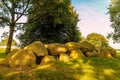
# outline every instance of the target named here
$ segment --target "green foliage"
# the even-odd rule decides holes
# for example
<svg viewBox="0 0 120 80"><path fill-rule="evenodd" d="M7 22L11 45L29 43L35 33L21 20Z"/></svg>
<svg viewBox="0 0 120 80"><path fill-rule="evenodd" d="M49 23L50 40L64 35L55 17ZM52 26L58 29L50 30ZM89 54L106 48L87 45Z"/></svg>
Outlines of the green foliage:
<svg viewBox="0 0 120 80"><path fill-rule="evenodd" d="M0 45L5 46L6 46L7 42L8 42L8 38L4 38L6 39L1 40ZM12 46L17 46L18 44L17 43L13 38L12 42Z"/></svg>
<svg viewBox="0 0 120 80"><path fill-rule="evenodd" d="M86 40L88 41L97 47L101 47L108 46L108 41L103 35L96 33L90 33L92 34L88 34Z"/></svg>
<svg viewBox="0 0 120 80"><path fill-rule="evenodd" d="M115 42L120 42L120 0L111 0L111 2L109 8L110 19L111 21L111 27L115 30L113 32L109 33L108 38L112 38Z"/></svg>
<svg viewBox="0 0 120 80"><path fill-rule="evenodd" d="M69 41L74 41L76 42L80 40L80 37L81 35L77 27L78 18L78 14L75 12L70 0L48 0L50 1L42 0L35 0L32 5L32 6L29 10L28 20L28 24L24 25L23 31L24 29L24 34L21 34L21 36L19 38L23 46L32 42L36 40L39 40L43 42L44 43L65 43Z"/></svg>
<svg viewBox="0 0 120 80"><path fill-rule="evenodd" d="M29 5L31 0L0 0L0 27L3 27L8 26L10 30L9 31L9 35L7 44L6 53L9 53L11 51L11 47L12 43L13 35L14 32L16 27L20 25L18 24L22 24L17 22L19 21L18 20L24 15L26 15Z"/></svg>

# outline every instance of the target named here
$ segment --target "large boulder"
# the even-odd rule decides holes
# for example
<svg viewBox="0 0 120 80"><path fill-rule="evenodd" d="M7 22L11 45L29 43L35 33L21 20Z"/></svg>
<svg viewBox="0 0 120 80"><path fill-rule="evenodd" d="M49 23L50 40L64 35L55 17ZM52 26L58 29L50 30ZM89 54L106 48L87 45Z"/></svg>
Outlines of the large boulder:
<svg viewBox="0 0 120 80"><path fill-rule="evenodd" d="M26 66L34 64L36 64L36 57L32 51L20 49L21 50L15 51L14 50L10 53L9 53L5 60L5 64L11 66L11 67L22 66Z"/></svg>
<svg viewBox="0 0 120 80"><path fill-rule="evenodd" d="M70 61L70 56L66 54L62 53L59 55L59 61L67 62Z"/></svg>
<svg viewBox="0 0 120 80"><path fill-rule="evenodd" d="M30 50L34 52L37 56L43 56L48 55L48 52L43 43L39 41L36 41L30 44L25 47L24 46L24 50Z"/></svg>
<svg viewBox="0 0 120 80"><path fill-rule="evenodd" d="M104 58L109 58L117 56L116 55L116 50L114 48L107 46L109 47L102 47L100 48L98 56Z"/></svg>
<svg viewBox="0 0 120 80"><path fill-rule="evenodd" d="M71 50L70 57L71 58L75 59L84 57L84 55L81 50Z"/></svg>
<svg viewBox="0 0 120 80"><path fill-rule="evenodd" d="M20 50L18 49L14 49L9 53L8 53L7 57L5 59L5 64L9 64L9 60L11 60L11 57L18 51Z"/></svg>
<svg viewBox="0 0 120 80"><path fill-rule="evenodd" d="M44 64L52 62L56 62L56 60L54 56L51 56L47 55L49 56L44 56L42 59L40 64Z"/></svg>
<svg viewBox="0 0 120 80"><path fill-rule="evenodd" d="M65 44L69 51L74 50L79 50L80 48L80 44L77 42L69 42Z"/></svg>
<svg viewBox="0 0 120 80"><path fill-rule="evenodd" d="M98 55L99 54L95 51L91 52L86 52L86 57L97 57Z"/></svg>
<svg viewBox="0 0 120 80"><path fill-rule="evenodd" d="M86 56L86 52L92 52L96 49L94 45L87 41L84 41L80 43L80 49Z"/></svg>
<svg viewBox="0 0 120 80"><path fill-rule="evenodd" d="M65 45L64 44L56 43L50 43L52 44L48 44L46 48L48 49L49 55L54 55L52 56L59 55L61 53L66 53L67 51L67 49Z"/></svg>

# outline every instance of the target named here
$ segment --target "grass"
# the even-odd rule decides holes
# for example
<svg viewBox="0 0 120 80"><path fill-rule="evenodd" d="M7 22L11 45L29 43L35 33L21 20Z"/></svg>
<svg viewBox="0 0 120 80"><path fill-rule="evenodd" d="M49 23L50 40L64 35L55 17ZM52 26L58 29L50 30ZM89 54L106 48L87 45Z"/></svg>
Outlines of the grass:
<svg viewBox="0 0 120 80"><path fill-rule="evenodd" d="M4 48L0 48L0 62L2 62L4 60L7 55L6 53L5 55L5 49Z"/></svg>
<svg viewBox="0 0 120 80"><path fill-rule="evenodd" d="M56 63L52 63L41 65L34 65L30 67L16 67L12 68L4 65L2 64L0 64L0 80L120 80L120 51L117 51L117 56L114 58L106 58L108 59L95 57L93 58L87 58L85 57L81 59L75 59L69 62L63 62L57 61ZM4 52L4 49L1 49L0 52L0 59L5 59L6 55Z"/></svg>

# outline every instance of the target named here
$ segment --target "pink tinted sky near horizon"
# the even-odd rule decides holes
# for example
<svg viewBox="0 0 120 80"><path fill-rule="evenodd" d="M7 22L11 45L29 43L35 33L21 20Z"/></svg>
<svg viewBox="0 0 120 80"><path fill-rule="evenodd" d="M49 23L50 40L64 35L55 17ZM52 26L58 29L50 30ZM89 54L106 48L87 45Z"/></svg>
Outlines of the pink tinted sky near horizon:
<svg viewBox="0 0 120 80"><path fill-rule="evenodd" d="M76 11L79 15L79 19L81 19L78 23L78 25L77 25L79 28L82 34L82 36L86 37L89 34L95 32L93 33L98 33L104 35L106 37L108 33L112 32L114 30L109 26L111 25L110 20L109 14L107 14L109 5L111 0L72 0L72 3ZM118 49L119 47L120 49L120 44L116 43L115 45L112 40L111 38L109 41L110 46L111 46Z"/></svg>

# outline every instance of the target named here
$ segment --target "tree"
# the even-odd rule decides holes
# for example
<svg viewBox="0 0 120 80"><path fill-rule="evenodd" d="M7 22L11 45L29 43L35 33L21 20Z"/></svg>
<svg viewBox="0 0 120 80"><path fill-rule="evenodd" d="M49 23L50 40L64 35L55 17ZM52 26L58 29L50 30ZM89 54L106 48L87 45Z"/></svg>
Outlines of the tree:
<svg viewBox="0 0 120 80"><path fill-rule="evenodd" d="M93 44L97 47L103 47L108 46L108 41L103 35L96 33L90 33L92 34L88 34L86 40Z"/></svg>
<svg viewBox="0 0 120 80"><path fill-rule="evenodd" d="M110 15L111 27L115 30L109 34L108 33L108 38L112 38L115 42L120 42L120 0L111 0L111 2L109 8L109 13Z"/></svg>
<svg viewBox="0 0 120 80"><path fill-rule="evenodd" d="M16 26L19 26L17 25L21 23L18 23L18 20L24 15L26 15L30 2L30 0L0 0L0 25L3 26L9 26L10 31L9 29L9 35L6 49L6 53L9 53L11 51L11 47L13 35L14 31Z"/></svg>
<svg viewBox="0 0 120 80"><path fill-rule="evenodd" d="M2 39L0 43L3 47L4 46L7 44L8 40L8 38L4 38L6 39ZM18 45L16 41L13 39L12 42L12 46L17 46Z"/></svg>
<svg viewBox="0 0 120 80"><path fill-rule="evenodd" d="M28 20L28 24L24 25L23 30L24 30L24 34L21 34L21 36L19 38L23 46L24 45L28 44L36 40L39 40L43 42L44 43L54 43L58 42L63 43L70 41L76 41L76 42L80 40L80 33L77 27L78 17L78 15L74 10L73 6L71 4L71 0L48 0L50 1L42 0L35 0L35 1L32 5L32 6L29 10Z"/></svg>

